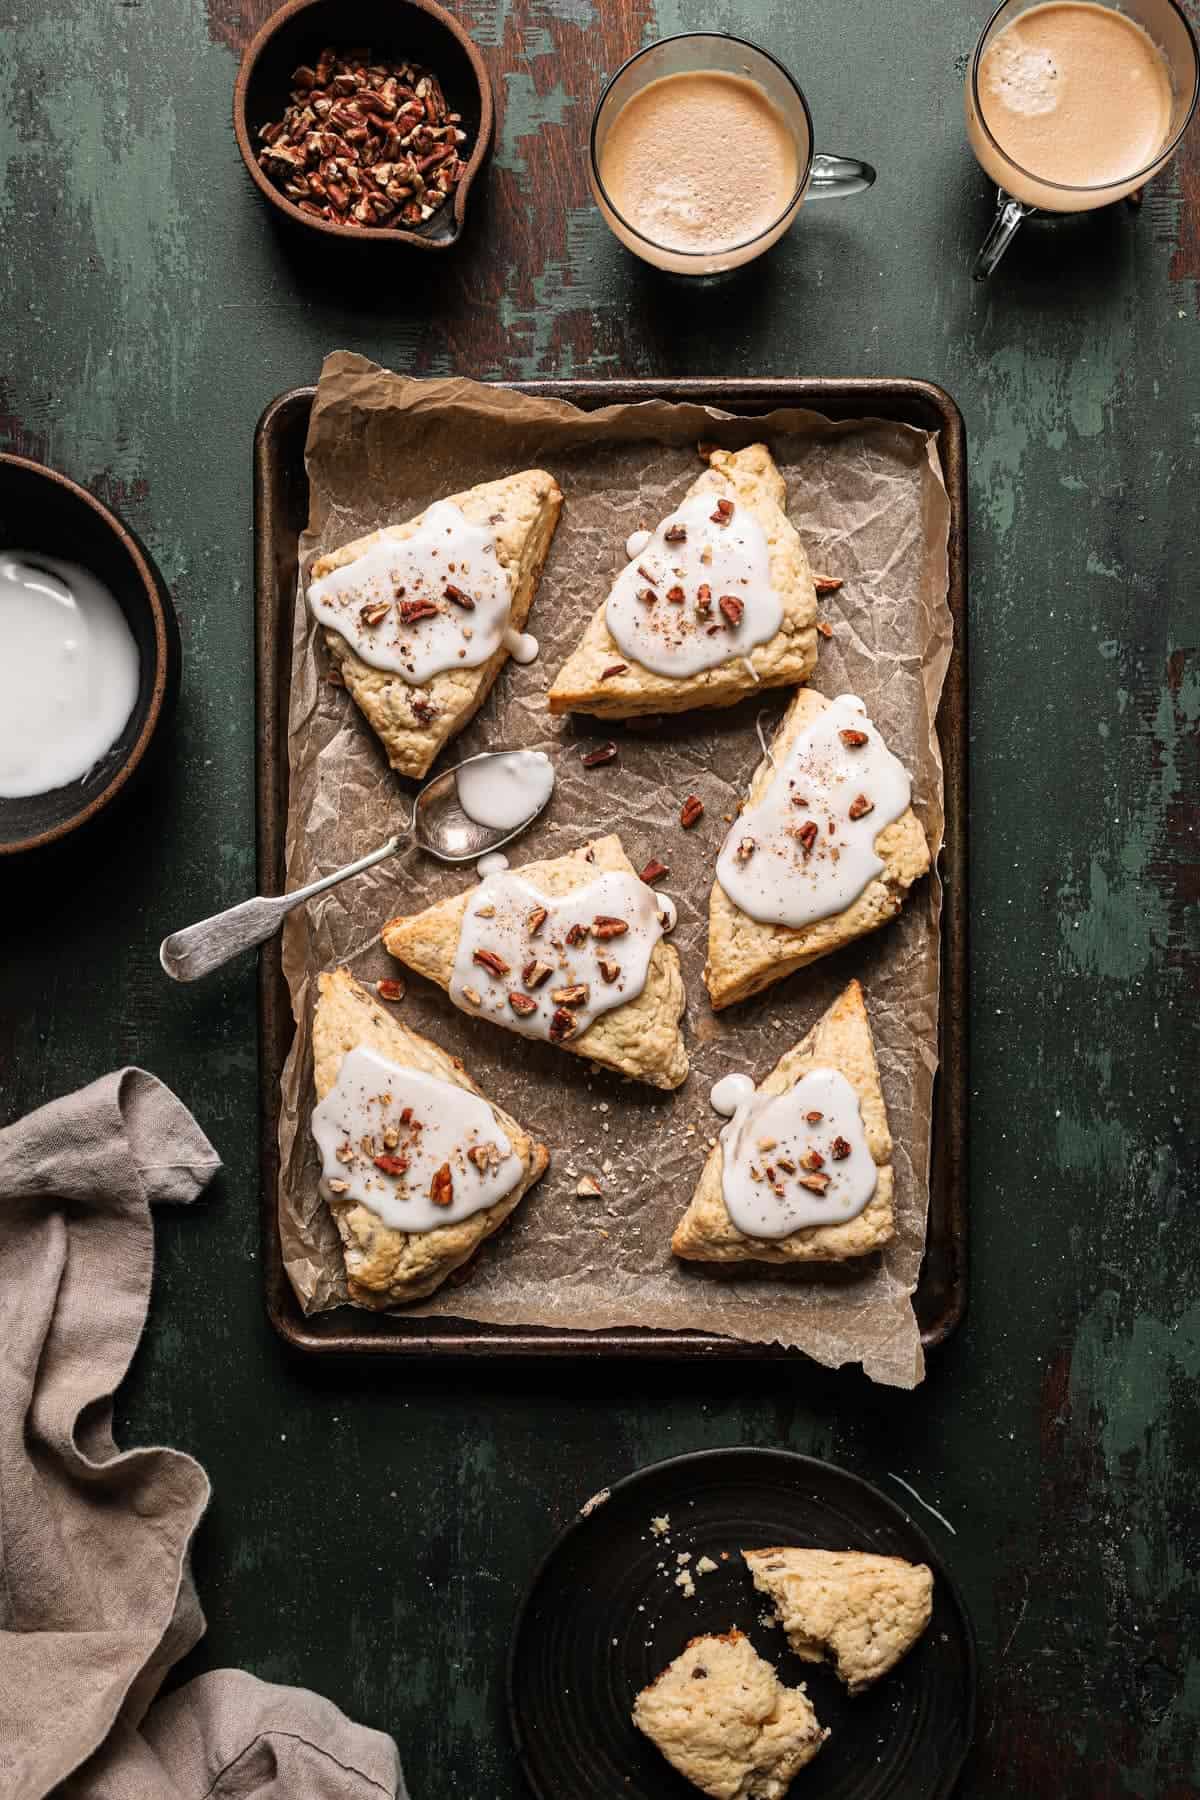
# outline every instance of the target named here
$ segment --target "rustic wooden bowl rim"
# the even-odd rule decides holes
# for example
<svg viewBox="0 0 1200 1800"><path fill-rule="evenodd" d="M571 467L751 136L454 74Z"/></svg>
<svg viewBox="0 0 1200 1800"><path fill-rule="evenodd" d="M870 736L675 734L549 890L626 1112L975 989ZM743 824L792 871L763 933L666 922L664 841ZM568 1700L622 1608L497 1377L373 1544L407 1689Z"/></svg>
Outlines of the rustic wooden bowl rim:
<svg viewBox="0 0 1200 1800"><path fill-rule="evenodd" d="M45 830L11 842L0 842L0 856L41 848L62 838L94 817L125 785L141 764L159 723L166 695L169 665L169 646L167 621L158 580L135 537L116 514L83 487L60 472L33 459L10 453L0 453L0 472L6 466L26 470L55 484L91 509L118 540L134 568L154 629L154 665L152 686L146 714L137 738L103 787L79 811Z"/></svg>
<svg viewBox="0 0 1200 1800"><path fill-rule="evenodd" d="M493 130L494 112L491 82L480 51L458 20L435 0L391 0L398 12L408 9L424 13L444 27L457 40L466 55L479 89L480 117L476 141L451 200L455 229L451 236L435 240L409 228L347 225L321 219L302 211L268 178L258 161L250 134L246 108L249 84L263 51L286 22L328 0L288 0L263 23L244 51L235 82L233 112L235 136L245 165L259 190L282 214L303 226L333 238L358 242L394 241L429 252L452 248L461 234L469 191L489 149Z"/></svg>

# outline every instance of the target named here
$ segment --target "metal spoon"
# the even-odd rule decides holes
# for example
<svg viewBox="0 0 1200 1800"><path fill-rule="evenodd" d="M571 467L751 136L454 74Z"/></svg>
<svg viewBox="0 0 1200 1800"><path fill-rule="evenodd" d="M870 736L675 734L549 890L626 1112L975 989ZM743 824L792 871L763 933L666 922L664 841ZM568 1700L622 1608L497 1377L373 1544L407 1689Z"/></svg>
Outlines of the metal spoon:
<svg viewBox="0 0 1200 1800"><path fill-rule="evenodd" d="M160 947L160 962L167 975L180 982L192 981L224 965L237 954L266 940L278 930L287 914L307 900L395 854L410 839L422 849L450 864L465 863L502 847L524 832L544 808L549 794L523 822L509 830L480 825L466 814L459 801L456 777L463 762L437 776L418 792L409 824L379 848L348 865L294 892L276 897L256 897L166 937ZM465 760L473 765L493 760L506 752L493 752Z"/></svg>

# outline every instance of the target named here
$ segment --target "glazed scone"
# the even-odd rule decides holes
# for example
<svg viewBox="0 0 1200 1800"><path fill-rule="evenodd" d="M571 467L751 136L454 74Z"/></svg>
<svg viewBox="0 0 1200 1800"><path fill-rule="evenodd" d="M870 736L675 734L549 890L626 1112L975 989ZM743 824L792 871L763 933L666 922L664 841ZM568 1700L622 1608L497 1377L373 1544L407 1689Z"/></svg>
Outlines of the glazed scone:
<svg viewBox="0 0 1200 1800"><path fill-rule="evenodd" d="M502 1130L525 1171L516 1185L495 1204L457 1223L423 1232L406 1232L389 1227L371 1207L329 1195L329 1204L342 1242L349 1294L354 1304L375 1309L410 1303L428 1296L475 1252L480 1243L499 1228L546 1169L549 1159L545 1146L537 1143L501 1108L488 1101L497 1126ZM313 1019L314 1080L318 1101L323 1101L334 1087L345 1056L359 1046L374 1051L393 1064L428 1075L483 1098L460 1061L392 1017L345 969L319 975L319 995Z"/></svg>
<svg viewBox="0 0 1200 1800"><path fill-rule="evenodd" d="M344 684L382 742L392 768L407 776L423 777L443 745L466 725L485 699L511 652L502 645L479 666L445 670L414 686L400 674L365 662L337 630L323 626L324 641ZM472 526L487 527L494 541L496 559L510 580L510 627L519 633L526 622L561 510L562 495L553 477L544 470L531 469L478 485L448 498ZM310 584L351 563L385 539L403 542L417 534L431 508L406 522L373 532L316 559L310 572Z"/></svg>
<svg viewBox="0 0 1200 1800"><path fill-rule="evenodd" d="M865 1143L876 1169L876 1189L862 1212L845 1223L810 1226L780 1238L758 1238L740 1231L731 1219L723 1191L724 1146L720 1137L708 1156L692 1199L674 1232L671 1248L680 1259L707 1262L751 1261L784 1264L845 1261L884 1247L894 1236L892 1144L867 1013L860 985L853 980L801 1041L787 1052L755 1091L759 1095L784 1095L813 1069L832 1069L843 1075L857 1097Z"/></svg>
<svg viewBox="0 0 1200 1800"><path fill-rule="evenodd" d="M604 719L729 706L756 689L804 682L817 660L816 592L804 545L785 514L786 485L765 444L755 444L737 452L709 451L709 467L690 488L685 502L699 496L745 508L765 533L771 589L782 607L782 619L774 635L748 652L691 675L665 675L645 667L622 652L607 627L607 600L592 617L582 639L556 677L548 695L552 713L581 711ZM711 612L714 632L722 629L719 612Z"/></svg>
<svg viewBox="0 0 1200 1800"><path fill-rule="evenodd" d="M708 951L704 977L714 1010L722 1009L758 992L791 973L895 919L911 887L930 867L930 852L924 831L911 806L874 836L874 851L883 868L844 909L799 927L761 922L738 907L716 880L710 898ZM757 805L767 794L777 769L797 741L831 704L813 689L801 688L791 703L772 742L770 756L763 759L752 778L744 812ZM733 840L742 828L735 819L728 836Z"/></svg>
<svg viewBox="0 0 1200 1800"><path fill-rule="evenodd" d="M860 1693L893 1668L920 1638L931 1618L933 1578L927 1564L914 1565L902 1559L853 1551L837 1552L798 1548L771 1548L741 1552L759 1591L768 1597L795 1653L808 1662L820 1662L828 1656L851 1694Z"/></svg>
<svg viewBox="0 0 1200 1800"><path fill-rule="evenodd" d="M725 1634L695 1637L666 1669L636 1697L632 1720L682 1776L714 1800L782 1800L795 1774L815 1757L829 1734L819 1723L803 1689L783 1686L773 1666L760 1657L744 1634L734 1629Z"/></svg>
<svg viewBox="0 0 1200 1800"><path fill-rule="evenodd" d="M677 1088L688 1076L688 1059L679 1027L686 1001L678 952L660 936L650 954L644 985L633 998L597 1015L587 1028L559 1045L567 1051L663 1089ZM390 954L450 992L468 905L479 901L479 885L416 914L393 918L384 925L381 938ZM511 876L524 878L542 897L561 898L588 887L605 874L637 875L615 833L596 840L565 856L512 869ZM518 1029L516 1021L497 1018L492 1021ZM539 950L539 940L532 940L531 950ZM545 986L553 993L552 977ZM516 985L516 971L508 985Z"/></svg>

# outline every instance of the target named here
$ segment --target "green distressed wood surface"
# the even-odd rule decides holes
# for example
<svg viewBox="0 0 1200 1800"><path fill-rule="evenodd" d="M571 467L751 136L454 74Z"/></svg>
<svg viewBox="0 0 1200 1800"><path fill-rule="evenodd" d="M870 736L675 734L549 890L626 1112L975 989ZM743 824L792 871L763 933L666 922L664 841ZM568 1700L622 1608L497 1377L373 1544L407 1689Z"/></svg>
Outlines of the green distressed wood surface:
<svg viewBox="0 0 1200 1800"><path fill-rule="evenodd" d="M1200 404L1200 142L1197 131L1142 208L1026 230L998 279L981 292L966 274L991 201L963 140L960 81L985 9L951 0L742 0L478 0L463 9L495 72L501 115L495 160L459 254L365 262L279 234L239 163L228 113L237 52L266 8L257 0L17 0L0 61L0 205L6 314L0 442L51 461L118 505L153 549L177 600L187 663L172 755L137 809L50 863L6 866L0 1049L5 1120L124 1061L150 1066L189 1100L227 1162L212 1196L183 1217L161 1216L152 1318L119 1408L122 1441L178 1443L204 1461L215 1488L195 1559L210 1630L187 1670L229 1663L316 1688L401 1741L416 1799L514 1800L521 1790L502 1719L500 1671L516 1599L541 1551L584 1496L648 1459L708 1445L782 1444L844 1462L906 1500L897 1475L943 1513L956 1535L911 1503L959 1571L981 1638L984 1709L964 1795L1179 1799L1200 1794L1200 1590L1195 1462L1200 1442L1200 1240L1196 1228L1197 778L1196 481ZM257 1225L255 992L249 963L189 991L161 978L155 952L163 932L253 891L251 442L260 409L340 344L418 373L917 375L948 386L967 417L971 479L973 1255L970 1319L911 1397L809 1367L491 1372L296 1366L263 1317ZM874 192L846 206L810 207L770 260L724 290L680 293L623 255L587 201L582 145L601 76L650 35L715 24L757 36L796 68L811 95L821 147L868 156L881 170Z"/></svg>

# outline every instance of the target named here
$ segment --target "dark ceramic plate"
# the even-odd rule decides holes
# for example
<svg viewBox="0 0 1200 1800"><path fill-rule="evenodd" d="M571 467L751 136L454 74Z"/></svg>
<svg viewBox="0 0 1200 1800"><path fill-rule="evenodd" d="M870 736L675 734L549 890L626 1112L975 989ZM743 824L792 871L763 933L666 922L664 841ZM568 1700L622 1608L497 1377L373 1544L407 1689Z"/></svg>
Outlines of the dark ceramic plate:
<svg viewBox="0 0 1200 1800"><path fill-rule="evenodd" d="M976 1678L973 1632L959 1593L927 1538L898 1506L864 1481L834 1466L787 1451L737 1448L681 1456L629 1475L568 1527L540 1566L518 1617L510 1654L507 1701L515 1744L530 1788L539 1800L695 1800L696 1793L630 1722L634 1697L695 1636L739 1626L789 1685L805 1683L818 1717L832 1732L815 1762L795 1778L788 1800L943 1800L951 1793L972 1739ZM778 1545L871 1551L929 1564L935 1576L933 1620L912 1652L873 1688L852 1701L828 1668L803 1663L787 1650L782 1631L759 1623L767 1602L753 1587L739 1550ZM695 1577L694 1599L674 1585L682 1551L716 1560L717 1572ZM650 1520L664 1514L670 1518L669 1536L655 1536Z"/></svg>

